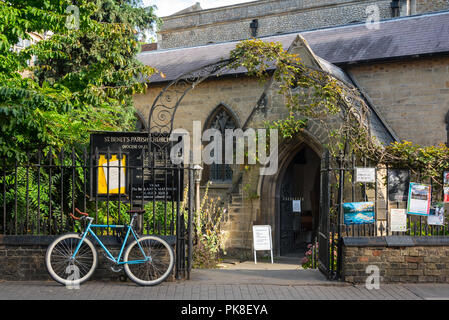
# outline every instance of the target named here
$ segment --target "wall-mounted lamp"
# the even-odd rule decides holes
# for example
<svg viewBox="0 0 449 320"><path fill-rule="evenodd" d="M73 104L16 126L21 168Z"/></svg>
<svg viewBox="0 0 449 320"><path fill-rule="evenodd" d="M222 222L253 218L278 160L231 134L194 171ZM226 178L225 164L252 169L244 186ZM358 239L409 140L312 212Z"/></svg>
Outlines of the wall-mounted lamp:
<svg viewBox="0 0 449 320"><path fill-rule="evenodd" d="M195 185L195 210L197 210L198 211L200 207L200 184L202 177L202 173L203 169L204 168L197 164L193 166Z"/></svg>
<svg viewBox="0 0 449 320"><path fill-rule="evenodd" d="M202 173L203 169L200 165L196 164L193 168L194 172L194 176L195 182L201 182L202 177Z"/></svg>
<svg viewBox="0 0 449 320"><path fill-rule="evenodd" d="M252 37L256 37L257 35L258 25L259 27L258 23L258 19L254 19L250 24L251 33Z"/></svg>

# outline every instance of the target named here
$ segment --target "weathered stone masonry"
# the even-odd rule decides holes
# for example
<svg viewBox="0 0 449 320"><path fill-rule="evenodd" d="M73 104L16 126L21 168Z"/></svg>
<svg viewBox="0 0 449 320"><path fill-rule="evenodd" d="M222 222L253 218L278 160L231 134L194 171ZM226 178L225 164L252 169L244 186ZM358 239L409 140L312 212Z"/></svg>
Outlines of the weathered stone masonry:
<svg viewBox="0 0 449 320"><path fill-rule="evenodd" d="M371 5L378 5L380 18L385 19L391 17L390 0L363 1L343 0L305 0L301 1L293 0L271 1L259 1L227 7L218 8L165 17L158 44L161 49L170 48L185 47L236 40L251 38L250 22L257 17L258 25L257 36L259 37L281 33L294 32L363 21L367 19L366 8Z"/></svg>
<svg viewBox="0 0 449 320"><path fill-rule="evenodd" d="M380 275L381 276L380 283L407 282L417 283L420 282L444 282L449 283L449 239L437 236L427 237L412 237L403 236L399 237L354 238L344 238L342 265L342 280L353 283L364 283L369 275L366 272L367 267L371 265L379 267Z"/></svg>
<svg viewBox="0 0 449 320"><path fill-rule="evenodd" d="M252 36L250 25L253 19L258 19L257 37L308 30L319 28L341 25L369 20L373 13L372 6L377 6L380 19L392 19L391 0L260 0L252 2L223 7L177 14L163 18L164 23L159 34L158 47L162 49L194 46L229 41L246 39ZM449 9L449 0L411 0L411 10L406 9L406 0L399 0L400 15L417 14Z"/></svg>

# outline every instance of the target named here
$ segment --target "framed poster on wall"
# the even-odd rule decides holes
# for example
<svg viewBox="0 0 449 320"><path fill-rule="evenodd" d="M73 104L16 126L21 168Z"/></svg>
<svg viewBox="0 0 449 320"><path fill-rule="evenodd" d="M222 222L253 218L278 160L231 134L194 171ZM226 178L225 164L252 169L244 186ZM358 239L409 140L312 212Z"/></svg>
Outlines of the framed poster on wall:
<svg viewBox="0 0 449 320"><path fill-rule="evenodd" d="M449 185L449 171L444 171L443 174L443 184L445 185Z"/></svg>
<svg viewBox="0 0 449 320"><path fill-rule="evenodd" d="M391 209L390 212L390 230L393 232L403 232L407 231L407 217L406 210L404 209Z"/></svg>
<svg viewBox="0 0 449 320"><path fill-rule="evenodd" d="M408 202L407 207L407 214L412 214L426 216L429 214L431 198L431 189L430 185L415 183L411 182L409 186Z"/></svg>
<svg viewBox="0 0 449 320"><path fill-rule="evenodd" d="M444 186L443 189L444 198L443 201L445 202L449 202L449 186Z"/></svg>
<svg viewBox="0 0 449 320"><path fill-rule="evenodd" d="M374 223L375 221L374 202L353 202L351 203L343 203L344 221L345 225L350 225L363 224Z"/></svg>
<svg viewBox="0 0 449 320"><path fill-rule="evenodd" d="M408 170L402 169L388 169L388 199L391 201L400 202L407 201L408 196L408 192L410 180L410 174Z"/></svg>
<svg viewBox="0 0 449 320"><path fill-rule="evenodd" d="M356 182L365 183L374 183L376 178L376 169L374 168L356 167L355 170L355 180Z"/></svg>
<svg viewBox="0 0 449 320"><path fill-rule="evenodd" d="M444 203L442 202L432 203L429 213L428 218L428 222L427 220L428 225L435 225L440 226L444 225L445 212Z"/></svg>
<svg viewBox="0 0 449 320"><path fill-rule="evenodd" d="M126 180L126 164L127 158L125 154L122 154L122 157L119 162L118 155L114 154L110 155L110 159L108 160L106 154L100 154L98 159L97 168L98 166L97 187L97 195L104 195L111 194L109 195L125 194L127 185Z"/></svg>

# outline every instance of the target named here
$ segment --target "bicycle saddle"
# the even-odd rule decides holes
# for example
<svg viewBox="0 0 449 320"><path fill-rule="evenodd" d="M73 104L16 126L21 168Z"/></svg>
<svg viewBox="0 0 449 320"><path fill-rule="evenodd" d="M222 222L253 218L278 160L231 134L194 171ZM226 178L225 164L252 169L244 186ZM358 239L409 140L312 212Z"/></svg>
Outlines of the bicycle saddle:
<svg viewBox="0 0 449 320"><path fill-rule="evenodd" d="M141 214L145 213L145 210L143 209L135 209L133 210L129 210L126 212L130 213L134 213Z"/></svg>

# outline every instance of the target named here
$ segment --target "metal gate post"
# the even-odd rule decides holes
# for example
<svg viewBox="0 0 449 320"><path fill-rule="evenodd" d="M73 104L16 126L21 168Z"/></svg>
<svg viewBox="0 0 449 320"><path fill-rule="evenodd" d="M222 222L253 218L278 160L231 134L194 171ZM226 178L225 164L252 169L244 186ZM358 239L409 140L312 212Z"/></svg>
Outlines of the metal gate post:
<svg viewBox="0 0 449 320"><path fill-rule="evenodd" d="M343 212L344 190L344 183L345 167L344 169L345 163L344 154L341 150L338 161L339 167L339 191L338 195L339 199L339 205L337 221L337 265L335 277L337 280L340 276L342 257L342 241L341 237L343 222Z"/></svg>
<svg viewBox="0 0 449 320"><path fill-rule="evenodd" d="M329 232L329 226L330 218L329 214L330 208L330 155L329 150L326 150L323 157L321 165L320 194L320 205L319 222L318 245L318 269L325 274L328 279L330 277Z"/></svg>
<svg viewBox="0 0 449 320"><path fill-rule="evenodd" d="M192 265L193 251L193 230L192 219L193 209L194 187L194 178L193 174L194 174L192 165L190 165L189 168L189 180L188 185L189 183L188 191L189 189L188 195L189 199L188 200L188 225L187 229L188 245L187 269L187 278L189 281L190 277L190 273Z"/></svg>
<svg viewBox="0 0 449 320"><path fill-rule="evenodd" d="M180 182L181 180L181 170L179 167L177 171L178 186L177 191L178 195L177 199L176 222L176 262L175 279L180 280L181 278L182 264L184 260L184 256L183 252L184 250L182 237L184 236L183 225L184 224L183 219L183 215L180 211L185 209L180 207L180 206L181 186Z"/></svg>

